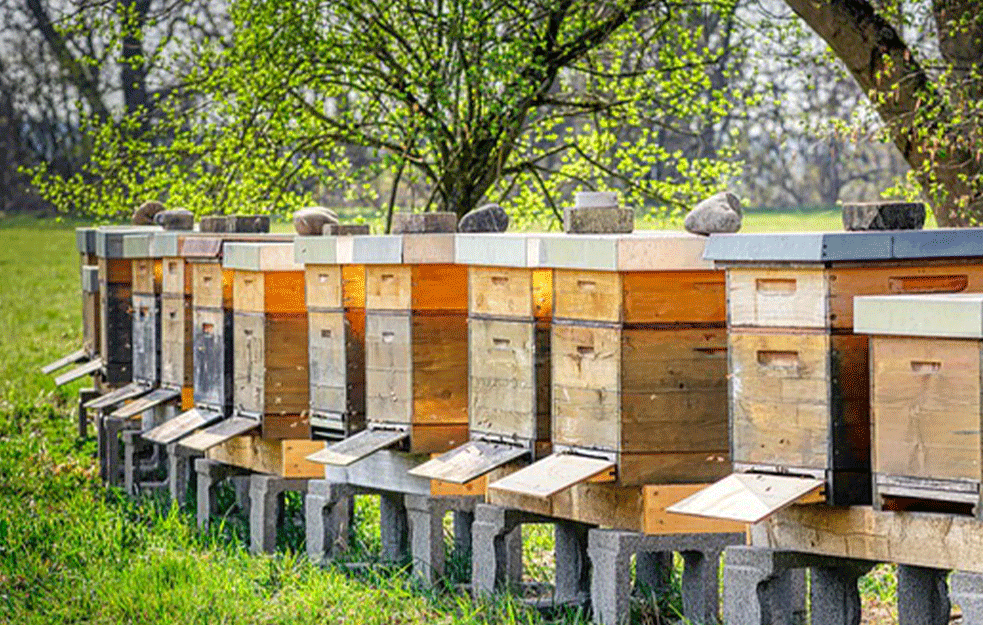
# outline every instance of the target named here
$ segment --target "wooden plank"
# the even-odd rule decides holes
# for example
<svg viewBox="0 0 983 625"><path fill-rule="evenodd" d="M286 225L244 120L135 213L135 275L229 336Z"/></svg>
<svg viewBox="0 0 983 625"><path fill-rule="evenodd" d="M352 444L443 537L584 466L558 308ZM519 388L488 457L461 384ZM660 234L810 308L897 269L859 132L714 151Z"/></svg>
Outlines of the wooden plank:
<svg viewBox="0 0 983 625"><path fill-rule="evenodd" d="M99 410L113 406L147 393L153 389L144 384L134 382L107 393L85 403L84 406L87 410Z"/></svg>
<svg viewBox="0 0 983 625"><path fill-rule="evenodd" d="M411 307L412 281L413 283L412 267L407 265L371 265L365 267L366 308L377 310L408 311Z"/></svg>
<svg viewBox="0 0 983 625"><path fill-rule="evenodd" d="M261 423L255 419L244 417L233 417L221 421L203 430L197 432L188 437L181 440L179 444L184 447L197 451L202 452L233 438L244 434L259 427Z"/></svg>
<svg viewBox="0 0 983 625"><path fill-rule="evenodd" d="M132 287L134 293L149 294L159 293L162 276L158 273L160 269L161 264L159 260L148 258L141 258L132 260Z"/></svg>
<svg viewBox="0 0 983 625"><path fill-rule="evenodd" d="M469 432L467 422L464 423L438 424L413 424L410 428L410 452L424 454L438 454L447 452L469 441Z"/></svg>
<svg viewBox="0 0 983 625"><path fill-rule="evenodd" d="M297 314L306 312L305 289L305 280L303 271L279 271L266 273L264 277L264 309L266 313L281 314Z"/></svg>
<svg viewBox="0 0 983 625"><path fill-rule="evenodd" d="M357 329L353 328L346 313L340 310L333 312L312 311L308 312L309 328L309 352L310 406L313 411L336 413L340 415L355 412L364 413L365 384L364 347L362 341L357 335ZM365 323L363 314L360 322Z"/></svg>
<svg viewBox="0 0 983 625"><path fill-rule="evenodd" d="M289 478L324 478L324 467L306 460L306 456L324 447L323 441L297 440L267 440L258 436L237 436L210 448L207 452L208 458L222 463L247 469L253 472L264 473Z"/></svg>
<svg viewBox="0 0 983 625"><path fill-rule="evenodd" d="M265 318L265 355L263 359L264 390L263 411L265 415L298 415L309 410L310 402L310 386L308 369L309 353L308 320L305 312L301 313L266 313Z"/></svg>
<svg viewBox="0 0 983 625"><path fill-rule="evenodd" d="M103 362L101 358L97 358L68 371L55 378L54 382L56 386L62 386L80 378L84 376L89 375L98 371L102 368Z"/></svg>
<svg viewBox="0 0 983 625"><path fill-rule="evenodd" d="M341 265L305 265L306 302L309 309L320 308L340 309L343 305L343 292L342 269Z"/></svg>
<svg viewBox="0 0 983 625"><path fill-rule="evenodd" d="M475 266L469 268L469 314L496 316L531 320L534 316L533 272L527 269L506 267L485 267Z"/></svg>
<svg viewBox="0 0 983 625"><path fill-rule="evenodd" d="M193 281L193 307L224 308L231 308L233 299L233 280L234 272L230 270L224 270L218 263L192 263Z"/></svg>
<svg viewBox="0 0 983 625"><path fill-rule="evenodd" d="M190 268L186 266L186 262L181 258L169 258L162 258L163 276L162 293L174 295L190 295L192 292L192 272Z"/></svg>
<svg viewBox="0 0 983 625"><path fill-rule="evenodd" d="M366 288L365 267L362 265L342 265L343 291L343 306L347 308L364 309L366 305Z"/></svg>
<svg viewBox="0 0 983 625"><path fill-rule="evenodd" d="M488 485L489 490L505 490L532 497L547 498L564 489L599 476L605 476L612 473L615 463L608 460L571 454L554 454Z"/></svg>
<svg viewBox="0 0 983 625"><path fill-rule="evenodd" d="M194 354L194 385L196 402L220 409L232 406L234 393L233 362L233 312L220 309L209 309L195 308L193 312L194 322L193 336Z"/></svg>
<svg viewBox="0 0 983 625"><path fill-rule="evenodd" d="M873 337L871 341L872 357L872 415L874 472L924 478L981 480L981 388L981 341L931 338Z"/></svg>
<svg viewBox="0 0 983 625"><path fill-rule="evenodd" d="M671 484L678 483L711 482L727 476L732 471L729 453L725 451L668 452L648 453L622 453L617 456L617 483L622 486L633 486L647 484Z"/></svg>
<svg viewBox="0 0 983 625"><path fill-rule="evenodd" d="M796 551L836 557L895 563L939 569L983 573L983 560L978 555L983 552L983 522L975 518L946 514L875 511L868 507L832 508L821 506L792 506L751 527L749 534L751 545L775 549Z"/></svg>
<svg viewBox="0 0 983 625"><path fill-rule="evenodd" d="M727 278L730 324L735 327L784 327L827 328L828 285L825 271L822 266L786 269L733 267L728 268Z"/></svg>
<svg viewBox="0 0 983 625"><path fill-rule="evenodd" d="M724 519L745 523L755 523L796 502L814 501L824 486L824 481L812 478L745 473L736 473L666 508L671 513Z"/></svg>
<svg viewBox="0 0 983 625"><path fill-rule="evenodd" d="M554 287L554 318L565 319L620 323L623 319L623 307L622 274L610 272L557 269L554 273L553 283Z"/></svg>
<svg viewBox="0 0 983 625"><path fill-rule="evenodd" d="M238 270L233 272L233 309L237 312L246 312L261 313L265 312L265 283L267 275L262 272Z"/></svg>
<svg viewBox="0 0 983 625"><path fill-rule="evenodd" d="M519 446L477 441L472 441L447 453L432 459L409 471L414 475L459 484L464 484L485 475L502 466L530 454L530 450Z"/></svg>
<svg viewBox="0 0 983 625"><path fill-rule="evenodd" d="M487 489L486 500L492 504L525 511L549 517L564 519L597 526L639 532L644 530L644 507L642 487L620 487L610 484L586 482L575 485L547 498L534 497L503 490Z"/></svg>
<svg viewBox="0 0 983 625"><path fill-rule="evenodd" d="M412 419L413 424L468 424L468 379L466 373L468 365L468 319L464 314L414 315L412 319Z"/></svg>
<svg viewBox="0 0 983 625"><path fill-rule="evenodd" d="M233 361L234 401L235 409L259 416L265 412L266 387L265 389L266 371L265 359L267 346L266 317L260 313L235 312L234 317Z"/></svg>
<svg viewBox="0 0 983 625"><path fill-rule="evenodd" d="M668 512L668 508L706 488L709 484L661 484L643 486L644 513L643 528L644 533L659 535L713 533L746 533L747 528L745 524L733 521L711 518L705 518Z"/></svg>
<svg viewBox="0 0 983 625"><path fill-rule="evenodd" d="M552 391L552 440L559 444L599 448L614 451L619 447L621 423L620 388L621 366L621 332L614 328L554 324L551 329Z"/></svg>
<svg viewBox="0 0 983 625"><path fill-rule="evenodd" d="M411 323L409 316L379 313L366 310L365 353L366 417L371 421L409 424L412 420L413 374L412 368Z"/></svg>
<svg viewBox="0 0 983 625"><path fill-rule="evenodd" d="M222 418L222 412L196 408L192 408L166 421L160 425L143 434L143 438L159 444L168 444L178 440L198 429L209 425Z"/></svg>
<svg viewBox="0 0 983 625"><path fill-rule="evenodd" d="M405 430L373 429L367 429L355 435L333 444L329 444L326 448L308 456L308 460L322 464L345 466L349 465L379 450L391 447L409 438L409 431Z"/></svg>
<svg viewBox="0 0 983 625"><path fill-rule="evenodd" d="M175 297L164 294L161 298L161 379L162 384L176 386L193 386L193 314L190 298L183 295Z"/></svg>
<svg viewBox="0 0 983 625"><path fill-rule="evenodd" d="M169 388L162 388L153 390L144 396L129 403L118 409L111 414L113 418L127 419L136 417L148 410L177 398L181 395L180 390Z"/></svg>
<svg viewBox="0 0 983 625"><path fill-rule="evenodd" d="M536 328L534 321L509 321L475 318L469 319L470 345L469 423L472 431L509 436L516 436L527 441L538 439L538 397Z"/></svg>
<svg viewBox="0 0 983 625"><path fill-rule="evenodd" d="M83 348L88 356L95 355L100 348L101 338L101 320L100 297L98 292L92 293L86 292L82 294L83 304L82 314L83 330Z"/></svg>
<svg viewBox="0 0 983 625"><path fill-rule="evenodd" d="M627 273L622 275L624 309L623 318L624 323L652 323L665 324L688 323L725 323L727 316L725 286L725 275L723 271L653 271Z"/></svg>
<svg viewBox="0 0 983 625"><path fill-rule="evenodd" d="M50 374L71 364L79 362L87 358L87 351L83 348L71 353L52 362L42 367L41 372L46 375Z"/></svg>

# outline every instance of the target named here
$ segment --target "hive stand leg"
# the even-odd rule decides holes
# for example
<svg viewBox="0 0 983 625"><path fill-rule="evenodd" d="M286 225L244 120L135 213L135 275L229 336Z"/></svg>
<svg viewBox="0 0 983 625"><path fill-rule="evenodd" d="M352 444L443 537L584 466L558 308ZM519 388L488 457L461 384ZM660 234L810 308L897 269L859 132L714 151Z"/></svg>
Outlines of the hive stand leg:
<svg viewBox="0 0 983 625"><path fill-rule="evenodd" d="M472 591L475 596L491 594L501 590L509 591L518 590L522 576L522 545L521 524L528 522L543 522L547 519L517 510L508 509L490 504L478 503L475 507L472 529Z"/></svg>
<svg viewBox="0 0 983 625"><path fill-rule="evenodd" d="M843 560L843 566L829 567L812 567L811 572L810 589L811 625L859 625L861 621L861 603L857 581L873 567L873 563L867 562Z"/></svg>
<svg viewBox="0 0 983 625"><path fill-rule="evenodd" d="M719 615L719 567L722 547L712 548L702 551L683 551L681 554L684 564L682 576L681 591L684 614L694 622L708 624L717 622Z"/></svg>
<svg viewBox="0 0 983 625"><path fill-rule="evenodd" d="M905 565L898 565L898 579L897 586L899 625L945 625L949 622L951 609L946 582L948 571Z"/></svg>
<svg viewBox="0 0 983 625"><path fill-rule="evenodd" d="M100 478L104 484L108 482L107 460L106 439L106 432L104 418L102 411L97 410L93 418L93 423L96 430L97 448L97 455L99 463L99 470Z"/></svg>
<svg viewBox="0 0 983 625"><path fill-rule="evenodd" d="M100 394L96 388L80 389L78 405L78 438L85 439L88 435L88 417L87 410L84 405L88 402L98 397Z"/></svg>
<svg viewBox="0 0 983 625"><path fill-rule="evenodd" d="M297 491L306 493L309 480L258 474L252 474L249 478L249 494L250 552L255 553L274 553L276 549L277 531L283 515L281 514L283 505L282 496L285 491Z"/></svg>
<svg viewBox="0 0 983 625"><path fill-rule="evenodd" d="M328 559L348 549L353 502L352 491L347 485L335 483L325 480L309 480L308 491L305 500L305 530L308 557L314 562L322 564Z"/></svg>
<svg viewBox="0 0 983 625"><path fill-rule="evenodd" d="M554 603L558 604L585 605L590 597L590 562L587 554L588 546L588 537L590 526L582 523L562 520L554 523L555 547L555 580Z"/></svg>
<svg viewBox="0 0 983 625"><path fill-rule="evenodd" d="M131 496L136 496L138 493L138 477L136 474L139 470L137 457L138 453L139 436L139 432L134 430L126 431L122 433L124 452L124 491Z"/></svg>
<svg viewBox="0 0 983 625"><path fill-rule="evenodd" d="M473 510L453 510L454 553L456 559L469 561L472 556L472 528L475 517Z"/></svg>
<svg viewBox="0 0 983 625"><path fill-rule="evenodd" d="M673 554L669 552L640 552L636 554L636 577L634 590L639 594L644 593L648 595L662 596L670 590L673 561Z"/></svg>
<svg viewBox="0 0 983 625"><path fill-rule="evenodd" d="M196 509L197 523L200 529L206 529L209 525L211 516L218 513L217 507L216 488L220 482L234 476L249 475L247 470L223 464L207 458L198 458L193 462L196 474L196 488L197 496Z"/></svg>
<svg viewBox="0 0 983 625"><path fill-rule="evenodd" d="M120 486L123 481L123 467L121 463L121 454L120 445L122 432L132 428L132 424L127 420L118 419L110 417L103 417L102 421L103 425L105 444L105 453L104 457L106 478L106 483L110 486Z"/></svg>
<svg viewBox="0 0 983 625"><path fill-rule="evenodd" d="M962 625L983 625L983 574L955 571L950 578L950 590L952 601L962 609Z"/></svg>
<svg viewBox="0 0 983 625"><path fill-rule="evenodd" d="M404 562L408 555L408 528L407 513L401 493L383 492L380 498L380 521L382 552L381 557L384 562L397 563Z"/></svg>
<svg viewBox="0 0 983 625"><path fill-rule="evenodd" d="M804 622L805 611L804 584L804 567L809 563L795 560L798 554L754 547L732 546L725 550L723 620L728 625L798 625Z"/></svg>
<svg viewBox="0 0 983 625"><path fill-rule="evenodd" d="M200 458L201 454L182 447L177 443L169 443L166 448L168 462L167 475L168 490L171 500L181 506L185 504L187 500L190 477L194 470L194 462L196 458Z"/></svg>
<svg viewBox="0 0 983 625"><path fill-rule="evenodd" d="M406 495L404 499L406 508L410 535L410 548L414 576L428 587L435 585L444 574L445 570L443 527L443 518L448 508L441 499L417 495Z"/></svg>
<svg viewBox="0 0 983 625"><path fill-rule="evenodd" d="M591 529L588 538L588 551L591 567L590 591L593 620L600 625L620 625L628 620L629 613L629 601L631 590L631 580L630 561L633 551L623 544L624 532L613 530Z"/></svg>

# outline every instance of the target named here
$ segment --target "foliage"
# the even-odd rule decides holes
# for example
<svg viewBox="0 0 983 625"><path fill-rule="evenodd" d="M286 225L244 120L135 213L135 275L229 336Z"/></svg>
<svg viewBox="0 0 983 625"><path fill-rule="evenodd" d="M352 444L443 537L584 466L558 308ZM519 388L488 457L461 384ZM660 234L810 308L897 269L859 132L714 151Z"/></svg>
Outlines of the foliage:
<svg viewBox="0 0 983 625"><path fill-rule="evenodd" d="M739 167L729 152L706 150L704 134L741 100L713 77L726 74L733 55L726 56L718 25L734 14L733 0L698 3L657 0L552 1L540 0L398 0L384 4L369 0L279 2L275 0L237 0L231 13L235 26L229 47L202 41L173 55L175 65L193 64L181 87L158 105L160 113L144 134L131 117L122 123L94 124L90 129L95 158L82 174L64 177L39 169L34 180L56 204L106 216L125 214L138 201L155 196L197 211L288 210L331 190L391 208L400 200L411 208L443 208L463 213L488 199L518 207L524 219L543 221L578 189L620 189L628 204L664 215L724 186Z"/></svg>

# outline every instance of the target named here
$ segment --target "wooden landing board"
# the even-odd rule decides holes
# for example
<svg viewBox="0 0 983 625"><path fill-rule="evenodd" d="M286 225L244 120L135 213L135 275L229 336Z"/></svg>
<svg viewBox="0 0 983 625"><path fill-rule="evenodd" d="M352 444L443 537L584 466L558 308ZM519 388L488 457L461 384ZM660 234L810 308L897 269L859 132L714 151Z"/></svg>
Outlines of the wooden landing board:
<svg viewBox="0 0 983 625"><path fill-rule="evenodd" d="M746 523L755 523L794 503L815 502L824 485L823 480L804 477L735 473L667 508L668 512L697 516L725 519Z"/></svg>
<svg viewBox="0 0 983 625"><path fill-rule="evenodd" d="M137 383L131 383L85 403L83 407L87 409L102 409L113 406L151 391L152 390L148 385Z"/></svg>
<svg viewBox="0 0 983 625"><path fill-rule="evenodd" d="M136 417L148 410L177 398L181 396L181 391L176 389L164 388L160 388L154 390L140 398L127 404L113 412L111 416L115 418L127 419Z"/></svg>
<svg viewBox="0 0 983 625"><path fill-rule="evenodd" d="M55 378L54 382L56 386L62 386L80 378L84 376L89 375L98 371L102 368L103 362L101 358L97 358L70 370Z"/></svg>
<svg viewBox="0 0 983 625"><path fill-rule="evenodd" d="M574 485L602 476L608 475L613 479L614 462L598 458L563 453L554 454L488 485L489 490L501 490L513 492L517 494L543 499L551 496Z"/></svg>
<svg viewBox="0 0 983 625"><path fill-rule="evenodd" d="M179 445L196 451L203 452L226 441L260 427L260 420L244 417L231 417L181 440Z"/></svg>
<svg viewBox="0 0 983 625"><path fill-rule="evenodd" d="M87 355L86 350L82 348L55 361L44 366L41 370L43 374L47 375L68 365L76 363L85 359Z"/></svg>
<svg viewBox="0 0 983 625"><path fill-rule="evenodd" d="M154 428L143 435L143 438L159 444L168 444L178 440L198 429L206 426L219 420L222 416L221 412L204 409L192 408Z"/></svg>
<svg viewBox="0 0 983 625"><path fill-rule="evenodd" d="M324 464L342 466L347 466L377 451L394 445L408 438L410 434L408 430L368 429L355 435L330 445L307 458L308 461Z"/></svg>
<svg viewBox="0 0 983 625"><path fill-rule="evenodd" d="M460 484L464 484L482 476L505 464L531 453L531 449L510 445L479 441L472 441L464 445L428 461L410 470L410 474L432 479Z"/></svg>
<svg viewBox="0 0 983 625"><path fill-rule="evenodd" d="M833 508L822 506L795 506L779 512L762 522L751 526L749 533L750 544L754 546L881 562L890 562L939 569L983 573L983 522L972 517L947 514L908 512L879 512L867 507Z"/></svg>

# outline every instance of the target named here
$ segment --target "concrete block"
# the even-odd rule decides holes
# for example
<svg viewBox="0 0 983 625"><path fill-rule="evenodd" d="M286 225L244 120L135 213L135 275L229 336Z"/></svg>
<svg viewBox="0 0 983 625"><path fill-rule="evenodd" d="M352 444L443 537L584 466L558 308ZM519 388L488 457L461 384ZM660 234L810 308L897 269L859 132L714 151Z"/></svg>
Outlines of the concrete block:
<svg viewBox="0 0 983 625"><path fill-rule="evenodd" d="M250 471L227 465L205 458L198 458L193 462L196 474L197 506L196 512L198 528L207 529L212 516L218 513L216 495L216 488L220 482L233 476L242 476L249 475Z"/></svg>
<svg viewBox="0 0 983 625"><path fill-rule="evenodd" d="M380 521L382 552L382 560L386 562L399 563L405 561L409 554L407 509L404 503L404 497L401 493L383 492L380 495Z"/></svg>
<svg viewBox="0 0 983 625"><path fill-rule="evenodd" d="M726 547L744 543L744 534L703 534L649 535L617 530L591 529L588 538L588 552L591 563L591 603L596 623L617 625L625 621L629 613L629 598L631 593L630 562L632 554L656 554L680 552L687 566L682 591L685 617L697 623L716 623L718 609L717 582L719 555ZM656 585L666 574L659 568L665 565L664 556L649 556L641 557L642 566L646 569L641 580Z"/></svg>
<svg viewBox="0 0 983 625"><path fill-rule="evenodd" d="M250 552L255 553L273 553L276 549L277 531L282 515L284 491L297 491L306 493L309 480L258 474L253 474L250 478L250 510L249 514L250 534Z"/></svg>
<svg viewBox="0 0 983 625"><path fill-rule="evenodd" d="M555 545L555 583L554 604L586 605L590 598L590 562L587 554L588 546L589 525L572 521L558 520L554 523Z"/></svg>
<svg viewBox="0 0 983 625"><path fill-rule="evenodd" d="M564 212L564 233L605 233L609 234L624 233L631 233L634 229L634 213L632 209L620 207L565 207Z"/></svg>
<svg viewBox="0 0 983 625"><path fill-rule="evenodd" d="M194 471L194 464L196 459L202 457L199 453L194 452L174 442L166 446L168 462L167 475L168 489L171 500L183 506L187 500L190 478Z"/></svg>
<svg viewBox="0 0 983 625"><path fill-rule="evenodd" d="M947 625L950 620L951 608L947 583L948 571L907 565L898 565L897 597L898 603L899 625Z"/></svg>
<svg viewBox="0 0 983 625"><path fill-rule="evenodd" d="M811 560L807 557L796 560L797 554L752 547L730 546L725 551L724 579L723 622L729 625L798 625L806 623L805 586L805 569Z"/></svg>
<svg viewBox="0 0 983 625"><path fill-rule="evenodd" d="M427 586L435 586L445 574L445 562L443 528L443 518L449 511L460 511L472 513L479 497L433 497L407 494L404 498L409 526L410 552L415 577Z"/></svg>
<svg viewBox="0 0 983 625"><path fill-rule="evenodd" d="M350 529L353 510L353 491L347 485L335 483L325 480L309 480L305 503L305 525L307 552L310 559L317 563L324 563L326 559L334 557L348 549Z"/></svg>
<svg viewBox="0 0 983 625"><path fill-rule="evenodd" d="M950 578L950 593L952 602L960 607L963 616L962 621L963 625L983 625L983 574L955 571Z"/></svg>
<svg viewBox="0 0 983 625"><path fill-rule="evenodd" d="M842 208L842 221L845 231L896 230L920 230L924 225L926 214L926 209L924 203L916 202L873 202L871 203L845 203Z"/></svg>
<svg viewBox="0 0 983 625"><path fill-rule="evenodd" d="M139 422L114 418L100 414L97 418L99 433L99 454L102 478L108 486L123 486L125 477L123 472L124 466L122 454L121 436L124 431L139 429Z"/></svg>
<svg viewBox="0 0 983 625"><path fill-rule="evenodd" d="M492 594L496 592L518 590L522 577L522 547L521 524L526 523L552 522L552 519L513 509L508 509L490 504L478 503L475 507L472 528L472 590L475 595Z"/></svg>
<svg viewBox="0 0 983 625"><path fill-rule="evenodd" d="M453 233L457 231L457 215L453 212L446 211L442 212L411 213L399 212L393 214L391 234Z"/></svg>
<svg viewBox="0 0 983 625"><path fill-rule="evenodd" d="M861 334L924 336L955 338L983 339L983 294L960 293L956 294L933 294L854 297L854 332Z"/></svg>
<svg viewBox="0 0 983 625"><path fill-rule="evenodd" d="M811 625L861 625L861 603L857 583L860 577L867 573L873 566L873 562L845 561L842 566L830 567L815 567L811 569L810 588Z"/></svg>

